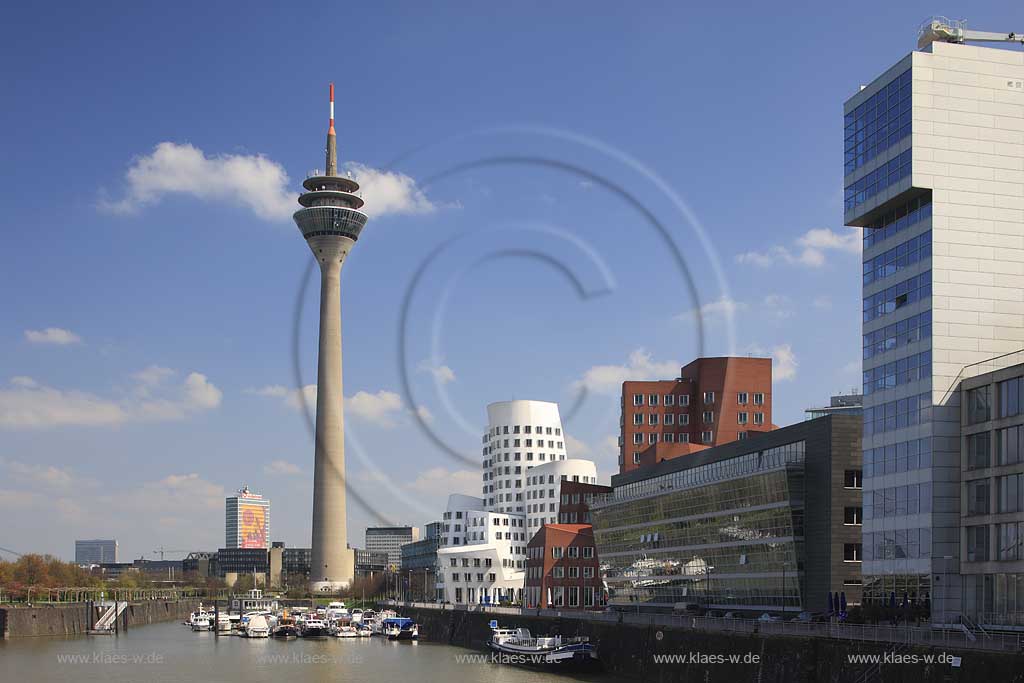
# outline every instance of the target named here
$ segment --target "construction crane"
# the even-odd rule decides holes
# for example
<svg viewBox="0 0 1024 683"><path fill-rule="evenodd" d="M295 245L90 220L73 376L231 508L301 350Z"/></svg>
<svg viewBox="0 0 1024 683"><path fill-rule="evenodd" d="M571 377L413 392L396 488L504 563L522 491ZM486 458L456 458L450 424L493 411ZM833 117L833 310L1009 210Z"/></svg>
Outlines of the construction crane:
<svg viewBox="0 0 1024 683"><path fill-rule="evenodd" d="M918 48L922 49L934 42L958 43L962 44L968 42L999 42L1020 43L1024 46L1024 34L1011 32L1007 33L989 32L966 29L966 20L951 20L945 17L932 17L921 25L918 34Z"/></svg>
<svg viewBox="0 0 1024 683"><path fill-rule="evenodd" d="M187 553L191 551L183 549L166 549L162 546L152 552L153 555L160 554L160 561L164 560L164 554L168 552L173 553Z"/></svg>

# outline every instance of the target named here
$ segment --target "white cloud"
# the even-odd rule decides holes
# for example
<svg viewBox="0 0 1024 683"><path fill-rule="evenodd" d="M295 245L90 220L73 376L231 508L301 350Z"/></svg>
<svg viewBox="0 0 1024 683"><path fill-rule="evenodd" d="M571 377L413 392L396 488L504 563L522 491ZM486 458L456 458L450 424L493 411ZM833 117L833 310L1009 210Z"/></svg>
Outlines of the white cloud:
<svg viewBox="0 0 1024 683"><path fill-rule="evenodd" d="M402 402L400 396L396 393L385 390L381 390L375 393L360 391L344 400L346 416L354 416L383 427L391 427L395 425L395 419L402 411ZM305 385L301 390L290 389L281 385L271 385L247 392L256 395L283 399L285 404L292 409L299 409L303 400L310 411L315 411L317 395L317 384Z"/></svg>
<svg viewBox="0 0 1024 683"><path fill-rule="evenodd" d="M588 444L564 432L567 454L569 458L581 458L590 453L591 449Z"/></svg>
<svg viewBox="0 0 1024 683"><path fill-rule="evenodd" d="M432 212L437 208L418 187L411 177L397 172L377 170L357 163L350 163L345 166L360 185L360 191L366 203L366 210L376 217L388 214L419 214Z"/></svg>
<svg viewBox="0 0 1024 683"><path fill-rule="evenodd" d="M703 304L698 308L690 309L679 314L674 318L684 322L694 322L699 319L705 322L710 322L716 319L723 319L732 317L737 313L748 308L747 304L723 295L719 299Z"/></svg>
<svg viewBox="0 0 1024 683"><path fill-rule="evenodd" d="M435 495L442 491L444 496L455 493L472 496L480 495L480 476L478 472L469 470L457 470L453 471L442 467L435 467L422 472L411 482L405 486L409 489L419 493Z"/></svg>
<svg viewBox="0 0 1024 683"><path fill-rule="evenodd" d="M419 371L426 372L432 374L436 382L443 385L455 381L456 377L454 372L449 366L445 365L436 366L425 360L419 364Z"/></svg>
<svg viewBox="0 0 1024 683"><path fill-rule="evenodd" d="M10 388L0 390L0 427L15 429L40 429L63 426L99 426L114 425L132 421L152 421L175 420L219 407L222 396L221 391L200 373L190 373L182 385L168 387L155 396L138 376L147 377L147 369L135 375L139 384L122 397L108 398L77 390L66 390L45 386L28 377L16 377L11 380Z"/></svg>
<svg viewBox="0 0 1024 683"><path fill-rule="evenodd" d="M432 412L425 406L421 405L417 407L416 412L419 417L423 422L428 424L433 422L434 418Z"/></svg>
<svg viewBox="0 0 1024 683"><path fill-rule="evenodd" d="M345 405L346 413L355 415L367 421L381 426L390 427L394 425L394 416L402 410L402 402L400 397L397 393L381 390L373 394L363 391L358 392L353 396L345 398Z"/></svg>
<svg viewBox="0 0 1024 683"><path fill-rule="evenodd" d="M574 391L586 390L600 394L617 395L621 392L621 385L625 380L669 379L677 376L682 365L677 361L673 360L658 362L652 360L650 353L641 348L633 350L626 365L604 365L594 366L585 371L583 377L572 384Z"/></svg>
<svg viewBox="0 0 1024 683"><path fill-rule="evenodd" d="M755 344L748 347L747 352L752 355L764 357L771 357L773 361L773 381L786 381L795 378L799 364L790 344L783 343L768 348Z"/></svg>
<svg viewBox="0 0 1024 683"><path fill-rule="evenodd" d="M61 490L70 488L75 482L75 478L69 470L56 467L51 465L29 464L18 461L7 460L0 458L0 466L7 470L10 478L22 484L30 487Z"/></svg>
<svg viewBox="0 0 1024 683"><path fill-rule="evenodd" d="M261 154L243 155L230 154L210 155L191 144L165 141L156 145L150 154L135 158L125 176L126 186L123 198L116 200L100 199L99 208L115 213L128 214L158 203L167 195L189 196L205 201L223 201L244 207L263 219L271 221L286 221L298 207L290 178L282 165ZM361 193L367 204L367 210L377 217L392 213L407 214L431 212L436 208L412 178L401 173L377 170L353 162L347 166L361 186Z"/></svg>
<svg viewBox="0 0 1024 683"><path fill-rule="evenodd" d="M24 334L28 341L35 344L68 345L82 342L80 336L66 329L54 327L50 327L43 330L26 330Z"/></svg>
<svg viewBox="0 0 1024 683"><path fill-rule="evenodd" d="M144 369L133 374L132 378L145 387L152 387L161 384L167 379L174 374L173 370L168 368L156 365L152 365Z"/></svg>
<svg viewBox="0 0 1024 683"><path fill-rule="evenodd" d="M102 201L100 207L116 213L133 213L146 206L157 203L166 195L181 194L204 200L225 201L244 206L261 218L268 220L286 220L296 209L296 193L289 190L290 179L282 166L262 155L230 155L208 156L200 149L188 143L161 142L157 144L152 153L135 159L126 174L127 189L124 198L116 201Z"/></svg>
<svg viewBox="0 0 1024 683"><path fill-rule="evenodd" d="M264 473L270 475L281 475L288 476L301 474L302 470L298 465L282 459L278 459L266 464L263 469Z"/></svg>
<svg viewBox="0 0 1024 683"><path fill-rule="evenodd" d="M826 264L826 252L833 251L843 253L860 254L862 239L859 231L852 228L839 232L826 228L816 228L808 231L796 239L792 246L773 246L762 252L753 251L741 253L736 256L737 262L751 264L763 267L768 267L778 264L800 265L817 268Z"/></svg>
<svg viewBox="0 0 1024 683"><path fill-rule="evenodd" d="M777 321L791 318L795 313L792 306L792 302L790 298L786 296L777 294L769 294L763 297L761 310L770 318Z"/></svg>

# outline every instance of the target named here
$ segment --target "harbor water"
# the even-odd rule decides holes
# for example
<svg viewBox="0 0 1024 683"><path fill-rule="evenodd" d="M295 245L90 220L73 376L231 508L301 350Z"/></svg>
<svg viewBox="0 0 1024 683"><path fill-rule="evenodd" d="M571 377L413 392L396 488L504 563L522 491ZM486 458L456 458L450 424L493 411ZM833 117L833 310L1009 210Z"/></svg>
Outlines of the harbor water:
<svg viewBox="0 0 1024 683"><path fill-rule="evenodd" d="M184 681L210 683L222 681L267 682L297 681L312 682L436 681L446 683L526 683L586 681L605 683L618 683L622 680L605 675L556 673L493 663L487 653L430 642L399 642L380 637L312 640L254 639L196 631L177 623L162 623L130 629L117 636L82 636L66 638L27 638L0 640L0 681L61 681L119 683Z"/></svg>

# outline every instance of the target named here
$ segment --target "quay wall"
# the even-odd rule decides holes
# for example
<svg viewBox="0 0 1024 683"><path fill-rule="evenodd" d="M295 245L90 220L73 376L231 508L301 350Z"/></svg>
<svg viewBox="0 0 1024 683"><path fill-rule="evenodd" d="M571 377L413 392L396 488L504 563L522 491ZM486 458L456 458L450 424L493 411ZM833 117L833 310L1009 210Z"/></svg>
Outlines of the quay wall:
<svg viewBox="0 0 1024 683"><path fill-rule="evenodd" d="M46 636L66 636L84 634L89 627L88 605L84 603L25 607L0 607L0 632L3 638ZM128 628L154 623L170 621L184 621L199 604L199 599L176 601L153 600L131 603L118 620L122 628L127 617ZM101 610L97 609L92 621L97 619Z"/></svg>
<svg viewBox="0 0 1024 683"><path fill-rule="evenodd" d="M401 615L414 618L420 626L421 639L486 651L490 620L495 618L502 627L526 627L535 635L588 636L597 646L603 670L616 676L646 683L794 683L855 683L863 681L881 681L888 683L975 683L979 681L1024 682L1024 656L972 650L962 651L951 645L946 652L961 657L959 668L948 663L867 665L850 663L848 655L896 654L939 657L942 648L911 647L896 644L739 633L709 632L671 626L621 624L568 617L512 616L462 610L401 607ZM655 655L697 656L697 661L656 662ZM758 657L757 663L730 663L728 656ZM726 658L718 664L717 655Z"/></svg>

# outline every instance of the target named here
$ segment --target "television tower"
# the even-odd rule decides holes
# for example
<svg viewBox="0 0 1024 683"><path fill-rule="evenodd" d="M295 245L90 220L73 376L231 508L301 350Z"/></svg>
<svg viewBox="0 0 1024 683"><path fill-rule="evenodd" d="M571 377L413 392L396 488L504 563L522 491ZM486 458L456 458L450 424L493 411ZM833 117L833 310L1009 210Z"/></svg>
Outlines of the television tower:
<svg viewBox="0 0 1024 683"><path fill-rule="evenodd" d="M310 587L313 592L333 592L348 586L354 577L354 553L347 545L346 504L340 298L340 276L343 263L369 217L359 210L364 202L356 193L360 185L350 178L338 175L336 141L334 122L334 83L330 87L330 120L327 138L326 169L322 176L317 170L303 181L305 192L297 199L302 208L292 216L319 264L321 276L319 344L318 363Z"/></svg>

